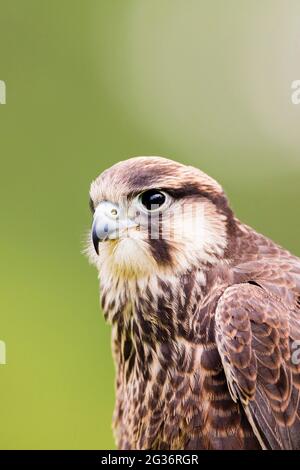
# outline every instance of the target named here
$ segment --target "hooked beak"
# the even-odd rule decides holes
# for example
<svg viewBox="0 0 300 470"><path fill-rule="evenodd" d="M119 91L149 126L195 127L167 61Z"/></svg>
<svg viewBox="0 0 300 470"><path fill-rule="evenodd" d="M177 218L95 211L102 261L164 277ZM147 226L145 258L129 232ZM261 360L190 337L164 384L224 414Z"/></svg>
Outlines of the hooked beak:
<svg viewBox="0 0 300 470"><path fill-rule="evenodd" d="M92 241L96 252L99 256L99 243L108 239L113 240L119 238L120 231L128 230L130 228L135 227L138 225L130 219L125 216L125 214L121 213L119 206L108 201L102 201L97 207L94 214L94 219L92 227Z"/></svg>

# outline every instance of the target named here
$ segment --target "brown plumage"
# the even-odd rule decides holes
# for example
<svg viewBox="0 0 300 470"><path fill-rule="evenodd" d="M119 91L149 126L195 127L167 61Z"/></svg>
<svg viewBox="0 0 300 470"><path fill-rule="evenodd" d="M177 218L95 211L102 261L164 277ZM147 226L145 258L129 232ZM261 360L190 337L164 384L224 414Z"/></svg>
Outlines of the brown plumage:
<svg viewBox="0 0 300 470"><path fill-rule="evenodd" d="M117 445L121 449L300 449L300 367L296 348L300 339L300 260L236 219L220 185L199 170L160 157L138 157L117 164L100 175L91 186L91 206L95 212L93 228L88 247L89 256L99 271L102 307L106 318L112 325L112 343L117 372L114 423ZM112 227L124 219L127 225L116 232ZM158 202L154 209L146 209L145 202Z"/></svg>

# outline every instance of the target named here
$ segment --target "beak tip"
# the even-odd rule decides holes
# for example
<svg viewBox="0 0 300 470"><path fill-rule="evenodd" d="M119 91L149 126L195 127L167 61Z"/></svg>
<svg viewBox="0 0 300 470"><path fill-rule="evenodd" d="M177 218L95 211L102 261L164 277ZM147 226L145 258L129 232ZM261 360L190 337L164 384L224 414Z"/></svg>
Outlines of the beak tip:
<svg viewBox="0 0 300 470"><path fill-rule="evenodd" d="M93 229L92 234L92 239L93 245L97 254L98 256L99 254L99 241L100 241L97 234L95 229Z"/></svg>

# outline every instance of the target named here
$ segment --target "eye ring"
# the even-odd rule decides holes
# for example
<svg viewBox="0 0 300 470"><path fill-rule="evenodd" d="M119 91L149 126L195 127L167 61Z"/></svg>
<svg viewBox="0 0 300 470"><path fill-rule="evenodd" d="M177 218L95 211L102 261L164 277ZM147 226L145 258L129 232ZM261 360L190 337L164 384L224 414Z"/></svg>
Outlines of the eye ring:
<svg viewBox="0 0 300 470"><path fill-rule="evenodd" d="M168 200L168 196L167 193L159 189L150 189L143 192L138 196L138 200L141 207L148 212L152 213L161 210L166 204Z"/></svg>

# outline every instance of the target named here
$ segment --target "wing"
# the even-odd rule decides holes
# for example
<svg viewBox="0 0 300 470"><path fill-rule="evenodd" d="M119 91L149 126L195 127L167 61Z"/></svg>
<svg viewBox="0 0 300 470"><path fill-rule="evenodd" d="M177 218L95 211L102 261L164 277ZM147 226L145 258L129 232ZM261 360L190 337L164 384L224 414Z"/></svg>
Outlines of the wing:
<svg viewBox="0 0 300 470"><path fill-rule="evenodd" d="M280 299L259 285L245 283L234 285L226 289L218 302L216 310L216 342L222 361L231 395L234 401L240 401L245 409L246 415L258 440L263 448L276 449L300 449L300 404L299 400L300 390L300 307L291 308L282 303Z"/></svg>

